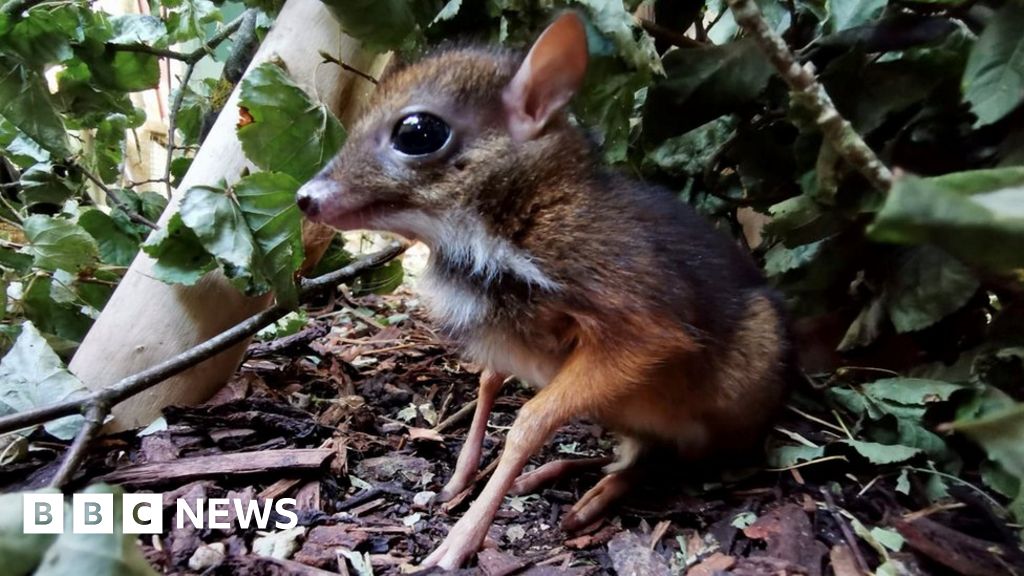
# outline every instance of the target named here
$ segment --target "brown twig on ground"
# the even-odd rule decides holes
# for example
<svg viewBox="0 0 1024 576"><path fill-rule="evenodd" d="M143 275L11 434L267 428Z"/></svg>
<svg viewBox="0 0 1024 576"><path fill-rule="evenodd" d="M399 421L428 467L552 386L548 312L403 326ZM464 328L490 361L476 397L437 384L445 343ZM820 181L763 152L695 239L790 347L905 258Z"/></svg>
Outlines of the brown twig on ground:
<svg viewBox="0 0 1024 576"><path fill-rule="evenodd" d="M237 344L291 311L285 307L277 305L252 316L208 340L135 375L124 378L109 387L94 391L86 396L14 414L0 418L0 434L44 423L61 417L84 412L93 420L104 420L114 405L159 383ZM349 280L368 269L382 265L396 257L406 249L406 245L396 243L382 250L359 259L343 268L316 278L303 281L299 297L304 299ZM88 423L79 433L67 455L77 458L85 448L77 445L87 445L95 431ZM66 480L74 473L77 464L61 466L64 478L54 478Z"/></svg>
<svg viewBox="0 0 1024 576"><path fill-rule="evenodd" d="M473 399L465 404L457 411L453 414L437 424L433 429L436 432L441 433L461 421L461 420L469 418L474 412L477 404L477 399Z"/></svg>
<svg viewBox="0 0 1024 576"><path fill-rule="evenodd" d="M256 474L265 474L277 471L311 470L320 468L335 452L331 449L310 448L306 449L293 449L265 450L198 456L163 462L152 462L123 467L101 477L102 481L139 487L163 485L177 481L188 482L212 476Z"/></svg>
<svg viewBox="0 0 1024 576"><path fill-rule="evenodd" d="M858 542L849 524L843 516L836 505L832 496L826 487L821 490L828 510L834 517L839 525L844 538L850 550L859 569L862 574L867 574L871 573L862 552L859 547Z"/></svg>
<svg viewBox="0 0 1024 576"><path fill-rule="evenodd" d="M86 454L87 449L91 441L100 430L110 409L106 404L99 402L91 406L85 416L85 423L66 452L60 467L51 480L48 486L58 488L66 485L80 465Z"/></svg>
<svg viewBox="0 0 1024 576"><path fill-rule="evenodd" d="M319 322L312 326L290 335L267 342L263 342L250 346L246 353L246 358L256 358L272 354L276 354L305 345L325 335L330 332L330 326L326 323Z"/></svg>
<svg viewBox="0 0 1024 576"><path fill-rule="evenodd" d="M826 140L842 158L857 170L876 188L887 192L893 183L893 175L845 118L840 115L830 97L814 76L814 70L811 64L801 65L782 38L774 32L764 19L754 0L727 0L737 23L751 35L794 93L804 96L805 102L816 114L816 121Z"/></svg>

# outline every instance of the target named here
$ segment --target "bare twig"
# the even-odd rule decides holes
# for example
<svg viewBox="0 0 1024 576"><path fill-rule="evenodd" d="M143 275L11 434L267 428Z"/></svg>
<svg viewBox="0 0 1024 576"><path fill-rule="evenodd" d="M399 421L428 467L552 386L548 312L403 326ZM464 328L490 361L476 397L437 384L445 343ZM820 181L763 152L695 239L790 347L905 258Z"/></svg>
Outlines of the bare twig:
<svg viewBox="0 0 1024 576"><path fill-rule="evenodd" d="M801 65L781 37L774 32L764 19L754 0L727 0L737 23L751 35L795 94L801 95L816 114L816 121L825 138L838 154L857 170L876 188L887 192L893 183L893 174L880 160L847 120L840 115L828 94L814 76L814 70L811 64Z"/></svg>
<svg viewBox="0 0 1024 576"><path fill-rule="evenodd" d="M445 431L461 421L462 420L467 418L474 413L478 400L474 399L465 404L460 409L450 416L436 425L433 430L440 433Z"/></svg>
<svg viewBox="0 0 1024 576"><path fill-rule="evenodd" d="M360 70L345 63L339 59L321 50L319 54L325 63L332 63L338 65L344 70L354 74L370 82L375 85L378 83L378 80L372 76Z"/></svg>
<svg viewBox="0 0 1024 576"><path fill-rule="evenodd" d="M174 158L177 117L183 102L186 87L195 69L195 63L189 63L186 67L185 71L179 83L179 87L169 112L168 120L167 143L167 150L164 174L163 178L165 182L168 196L172 193L173 189L171 181L171 170Z"/></svg>
<svg viewBox="0 0 1024 576"><path fill-rule="evenodd" d="M844 538L854 557L856 563L861 574L869 574L871 573L855 536L849 524L838 509L830 492L826 488L822 488L822 493L829 511L835 518L839 525Z"/></svg>
<svg viewBox="0 0 1024 576"><path fill-rule="evenodd" d="M124 378L109 387L94 391L85 397L66 401L6 416L0 418L0 434L44 423L57 418L90 410L95 404L104 403L112 406L161 382L235 345L288 313L290 309L280 306L275 306L254 315L212 338L135 375ZM346 267L313 279L303 281L299 296L305 299L322 291L336 286L371 268L379 266L393 259L405 250L405 245L394 244L380 251L361 258Z"/></svg>
<svg viewBox="0 0 1024 576"><path fill-rule="evenodd" d="M128 206L120 197L120 196L107 186L97 177L79 165L79 169L85 177L103 191L108 200L127 215L131 221L144 225L154 230L158 228L157 225L142 215L137 213Z"/></svg>
<svg viewBox="0 0 1024 576"><path fill-rule="evenodd" d="M132 181L125 187L133 188L144 185L151 184L157 184L166 182L165 178L152 178L138 181Z"/></svg>
<svg viewBox="0 0 1024 576"><path fill-rule="evenodd" d="M639 18L638 20L642 28L650 35L655 38L682 49L689 49L703 47L707 46L703 42L690 38L684 34L668 28L645 18Z"/></svg>

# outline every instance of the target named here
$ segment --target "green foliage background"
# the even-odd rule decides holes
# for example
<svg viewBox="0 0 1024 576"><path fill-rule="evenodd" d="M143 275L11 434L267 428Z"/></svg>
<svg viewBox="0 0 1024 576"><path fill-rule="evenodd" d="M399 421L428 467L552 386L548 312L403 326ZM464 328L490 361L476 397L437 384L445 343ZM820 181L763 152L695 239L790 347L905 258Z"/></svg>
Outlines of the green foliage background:
<svg viewBox="0 0 1024 576"><path fill-rule="evenodd" d="M640 3L615 0L386 0L360 1L325 0L345 31L375 48L410 58L455 37L525 48L558 9L573 8L587 16L592 65L583 91L573 104L575 116L602 143L606 161L669 189L744 242L740 221L755 213L771 218L753 249L771 280L784 291L809 355L817 354L808 378L826 389L823 402L839 416L843 433L828 443L777 442L769 453L780 468L839 454L892 468L898 490L909 490L908 476L919 476L932 499L944 499L951 481L984 485L998 496L998 511L1024 521L1024 407L1024 163L1024 0L759 0L764 15L805 64L812 66L841 112L899 177L891 190L875 190L825 142L802 98L791 94L755 44L741 33L721 0L654 1L639 19L632 14ZM166 281L192 283L217 266L248 294L274 290L281 301L295 304L294 272L302 258L293 191L341 147L345 129L274 64L263 64L242 82L242 102L253 119L238 131L248 157L263 171L231 184L211 182L188 191L180 215L145 240L166 201L154 193L137 193L121 177L126 131L144 122L126 94L152 88L158 79L157 55L137 47L161 48L217 34L220 9L208 0L163 1L166 17L109 16L75 0L57 3L7 2L0 11L0 151L3 155L0 242L2 332L11 340L29 320L59 352L73 351L139 247L158 259L158 275ZM185 85L177 125L184 146L199 144L205 120L222 104L229 84L209 79ZM83 190L98 180L119 199L110 210L97 208ZM49 92L43 72L58 64L56 93ZM262 31L278 5L258 6ZM189 161L187 148L171 163L177 176ZM822 410L800 396L794 402L807 410Z"/></svg>

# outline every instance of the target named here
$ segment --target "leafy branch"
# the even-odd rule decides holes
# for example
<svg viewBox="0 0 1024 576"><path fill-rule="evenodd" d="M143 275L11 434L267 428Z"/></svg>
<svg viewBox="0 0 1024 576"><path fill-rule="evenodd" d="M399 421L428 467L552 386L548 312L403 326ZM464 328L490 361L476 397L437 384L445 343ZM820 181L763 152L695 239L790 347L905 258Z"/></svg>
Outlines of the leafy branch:
<svg viewBox="0 0 1024 576"><path fill-rule="evenodd" d="M277 305L256 314L202 343L135 375L123 379L112 385L82 397L14 414L0 418L0 434L6 433L51 421L61 417L85 412L86 422L65 455L64 462L51 481L50 486L60 487L67 483L85 456L90 440L94 437L113 406L122 401L146 390L237 344L291 312L292 308ZM299 298L306 300L388 262L404 252L406 246L395 243L378 252L365 256L338 270L302 282Z"/></svg>
<svg viewBox="0 0 1024 576"><path fill-rule="evenodd" d="M816 122L835 151L852 165L877 189L887 191L893 184L893 174L881 161L852 126L837 110L832 100L821 84L815 78L812 64L801 65L782 38L771 29L754 0L727 0L737 23L749 32L782 77L794 92L806 97L806 104L816 113Z"/></svg>
<svg viewBox="0 0 1024 576"><path fill-rule="evenodd" d="M186 53L140 44L117 44L111 45L115 50L125 52L135 52L148 54L160 57L178 60L190 65L194 65L211 53L223 42L228 39L240 28L250 12L255 13L253 9L248 9L223 27L216 34L201 42L201 46L190 52Z"/></svg>
<svg viewBox="0 0 1024 576"><path fill-rule="evenodd" d="M131 221L144 225L151 229L155 230L159 227L153 222L144 216L131 209L120 197L120 196L102 182L102 180L81 166L77 167L87 179L88 179L102 191L103 191L109 201L126 214Z"/></svg>

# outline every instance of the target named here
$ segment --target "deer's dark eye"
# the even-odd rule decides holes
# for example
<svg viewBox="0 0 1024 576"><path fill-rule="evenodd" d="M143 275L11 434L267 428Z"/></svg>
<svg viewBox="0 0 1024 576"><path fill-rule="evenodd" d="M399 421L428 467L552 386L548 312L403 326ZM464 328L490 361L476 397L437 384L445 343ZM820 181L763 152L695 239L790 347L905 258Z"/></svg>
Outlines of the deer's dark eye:
<svg viewBox="0 0 1024 576"><path fill-rule="evenodd" d="M423 112L417 112L408 115L398 121L393 130L392 137L392 145L397 151L410 156L422 156L436 152L444 147L451 137L451 128L440 118L431 114Z"/></svg>

